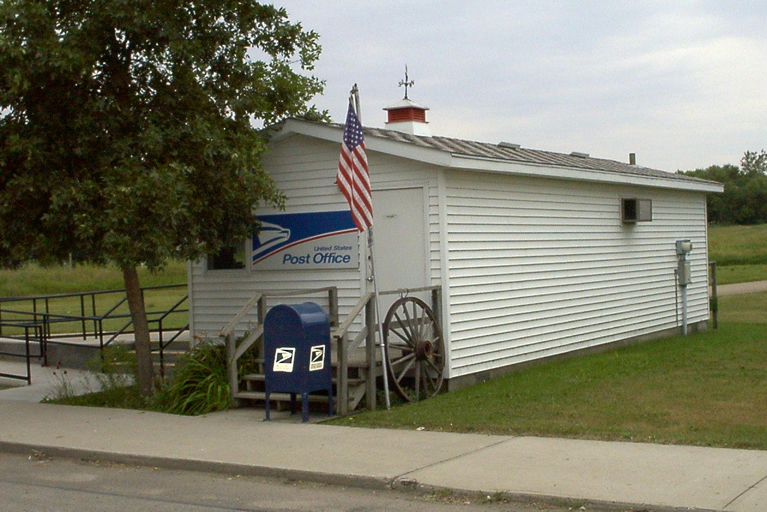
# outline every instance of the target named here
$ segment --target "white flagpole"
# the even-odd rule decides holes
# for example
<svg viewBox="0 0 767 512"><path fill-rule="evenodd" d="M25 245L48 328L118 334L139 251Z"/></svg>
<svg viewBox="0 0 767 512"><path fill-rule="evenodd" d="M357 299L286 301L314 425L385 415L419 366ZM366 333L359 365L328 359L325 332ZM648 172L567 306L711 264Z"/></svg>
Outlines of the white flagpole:
<svg viewBox="0 0 767 512"><path fill-rule="evenodd" d="M368 227L368 233L367 237L368 243L368 250L371 263L371 274L370 278L373 282L376 320L378 334L380 342L382 362L383 378L386 409L389 410L391 406L390 402L388 376L388 367L384 344L384 340L380 315L378 286L376 278L374 248L374 243L373 226ZM353 97L357 118L361 125L360 102L357 84L352 87L350 102ZM372 204L372 186L371 188L371 206ZM375 378L374 371L370 377Z"/></svg>

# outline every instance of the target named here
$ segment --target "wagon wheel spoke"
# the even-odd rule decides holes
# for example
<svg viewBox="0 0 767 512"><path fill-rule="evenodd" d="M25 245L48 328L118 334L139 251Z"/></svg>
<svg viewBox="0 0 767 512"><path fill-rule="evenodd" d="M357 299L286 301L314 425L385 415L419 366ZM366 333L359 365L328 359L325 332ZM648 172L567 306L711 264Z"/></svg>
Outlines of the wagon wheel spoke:
<svg viewBox="0 0 767 512"><path fill-rule="evenodd" d="M395 382L399 383L402 379L408 372L413 366L416 362L415 357L415 352L390 363L391 372L393 373ZM404 363L406 363L403 368L397 368Z"/></svg>
<svg viewBox="0 0 767 512"><path fill-rule="evenodd" d="M428 319L425 308L420 311L420 315L416 315L415 306L414 304L414 316L418 316L419 323L418 338L423 339L425 338L425 334L428 328L429 324Z"/></svg>
<svg viewBox="0 0 767 512"><path fill-rule="evenodd" d="M415 365L414 390L414 395L416 401L420 400L420 386L421 364L417 364Z"/></svg>
<svg viewBox="0 0 767 512"><path fill-rule="evenodd" d="M440 373L442 372L442 369L437 367L434 363L434 362L430 360L426 360L425 363L432 368L435 372Z"/></svg>
<svg viewBox="0 0 767 512"><path fill-rule="evenodd" d="M399 325L391 331L410 348L413 349L415 348L415 340L412 331L405 326Z"/></svg>
<svg viewBox="0 0 767 512"><path fill-rule="evenodd" d="M406 297L395 301L387 313L383 326L384 334L384 349L392 382L398 395L409 402L435 396L441 389L444 378L444 343L440 328L433 313L426 303L416 297Z"/></svg>
<svg viewBox="0 0 767 512"><path fill-rule="evenodd" d="M406 306L403 309L406 318L406 322L403 324L403 328L409 335L409 341L414 347L417 340L417 334L413 324L413 322L408 310ZM401 319L397 313L396 315L397 319L401 321Z"/></svg>
<svg viewBox="0 0 767 512"><path fill-rule="evenodd" d="M434 390L435 388L435 383L431 377L429 376L427 371L422 371L421 376L423 384L424 393L427 398ZM422 369L425 370L425 368Z"/></svg>

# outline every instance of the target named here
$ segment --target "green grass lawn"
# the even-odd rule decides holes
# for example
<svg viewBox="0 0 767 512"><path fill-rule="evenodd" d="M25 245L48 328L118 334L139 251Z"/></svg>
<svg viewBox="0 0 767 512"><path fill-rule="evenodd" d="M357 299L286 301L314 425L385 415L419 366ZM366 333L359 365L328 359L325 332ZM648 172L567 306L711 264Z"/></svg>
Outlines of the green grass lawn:
<svg viewBox="0 0 767 512"><path fill-rule="evenodd" d="M717 266L717 283L721 285L767 280L767 263L763 264ZM764 250L767 251L767 245Z"/></svg>
<svg viewBox="0 0 767 512"><path fill-rule="evenodd" d="M753 324L763 324L767 323L767 293L755 293L751 294L734 295L719 297L719 313L718 318L720 323ZM767 326L763 326L766 333L767 333Z"/></svg>
<svg viewBox="0 0 767 512"><path fill-rule="evenodd" d="M767 449L767 338L765 324L721 324L720 330L697 335L660 340L596 355L546 363L418 403L402 405L387 411L366 412L333 421L340 425L497 434L546 436Z"/></svg>
<svg viewBox="0 0 767 512"><path fill-rule="evenodd" d="M752 226L713 226L709 228L709 260L717 262L717 284L729 284L762 280L767 280L767 224Z"/></svg>
<svg viewBox="0 0 767 512"><path fill-rule="evenodd" d="M718 266L741 265L767 265L767 224L749 226L713 226L709 228L709 259L717 262Z"/></svg>
<svg viewBox="0 0 767 512"><path fill-rule="evenodd" d="M17 270L0 270L0 297L12 297L46 295L108 290L119 290L124 289L123 277L120 269L112 265L99 266L87 265L78 265L72 268L67 266L43 267L36 265L29 265ZM172 262L159 272L153 273L144 268L139 268L139 278L142 286L155 286L173 284L186 284L186 262Z"/></svg>
<svg viewBox="0 0 767 512"><path fill-rule="evenodd" d="M720 328L703 334L663 339L595 355L544 363L419 403L395 406L389 411L364 412L332 422L339 425L409 429L424 428L428 430L515 435L526 435L767 449L767 347L767 293L720 297Z"/></svg>

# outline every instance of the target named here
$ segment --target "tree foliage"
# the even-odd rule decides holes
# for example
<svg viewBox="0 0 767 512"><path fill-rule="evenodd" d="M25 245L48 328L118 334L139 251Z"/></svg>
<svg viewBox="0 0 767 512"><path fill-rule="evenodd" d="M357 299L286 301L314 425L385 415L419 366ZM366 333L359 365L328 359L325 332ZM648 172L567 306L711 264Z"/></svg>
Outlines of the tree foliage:
<svg viewBox="0 0 767 512"><path fill-rule="evenodd" d="M756 224L767 223L767 154L763 149L760 152L746 151L741 161L740 167L729 164L721 166L714 165L707 168L684 172L687 175L720 182L726 186L723 194L708 194L708 222L723 224Z"/></svg>
<svg viewBox="0 0 767 512"><path fill-rule="evenodd" d="M127 286L138 264L159 269L169 258L194 259L248 236L257 226L251 211L261 203L281 206L284 199L261 166L259 157L265 149L264 135L254 126L272 123L288 116L322 117L306 103L322 90L323 82L308 74L320 53L317 34L289 21L285 10L247 0L4 0L0 5L0 264L14 265L30 260L48 262L65 260L71 253L78 261L112 261L123 267Z"/></svg>
<svg viewBox="0 0 767 512"><path fill-rule="evenodd" d="M251 211L261 200L278 206L283 199L258 162L265 144L252 122L272 123L285 116L305 114L307 102L323 85L315 78L295 72L294 68L310 69L320 53L316 35L288 21L285 11L246 0L177 0L124 2L120 0L6 0L0 8L0 181L0 254L5 262L61 259L73 252L79 260L112 260L123 266L147 265L157 267L170 257L193 258L251 232L255 226ZM252 53L264 56L263 60L251 59Z"/></svg>

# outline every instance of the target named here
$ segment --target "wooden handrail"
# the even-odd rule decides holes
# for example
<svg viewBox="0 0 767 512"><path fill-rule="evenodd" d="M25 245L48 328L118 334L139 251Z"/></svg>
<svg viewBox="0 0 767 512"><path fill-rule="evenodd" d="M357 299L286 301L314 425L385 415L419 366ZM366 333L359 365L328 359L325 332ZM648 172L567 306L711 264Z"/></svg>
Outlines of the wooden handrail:
<svg viewBox="0 0 767 512"><path fill-rule="evenodd" d="M228 337L232 333L243 318L261 298L264 295L258 291L243 307L227 325L218 332L221 337Z"/></svg>
<svg viewBox="0 0 767 512"><path fill-rule="evenodd" d="M368 409L375 409L376 394L375 389L375 355L374 351L375 339L375 325L373 293L368 291L360 299L347 316L346 319L333 335L337 342L338 384L337 388L339 413L343 415L348 414L348 358L349 346L358 347L363 339L367 341L366 359L367 367L366 400ZM365 310L364 326L359 334L349 343L348 336L348 329L363 310Z"/></svg>
<svg viewBox="0 0 767 512"><path fill-rule="evenodd" d="M374 294L372 292L368 292L363 295L347 316L347 317L343 324L337 329L333 335L334 337L338 338L345 335L351 325L368 302L370 301Z"/></svg>
<svg viewBox="0 0 767 512"><path fill-rule="evenodd" d="M383 291L379 292L379 295L394 295L392 294L408 295L411 293L426 291L430 291L441 290L441 285L433 285L429 286L414 288L402 288L394 290Z"/></svg>

